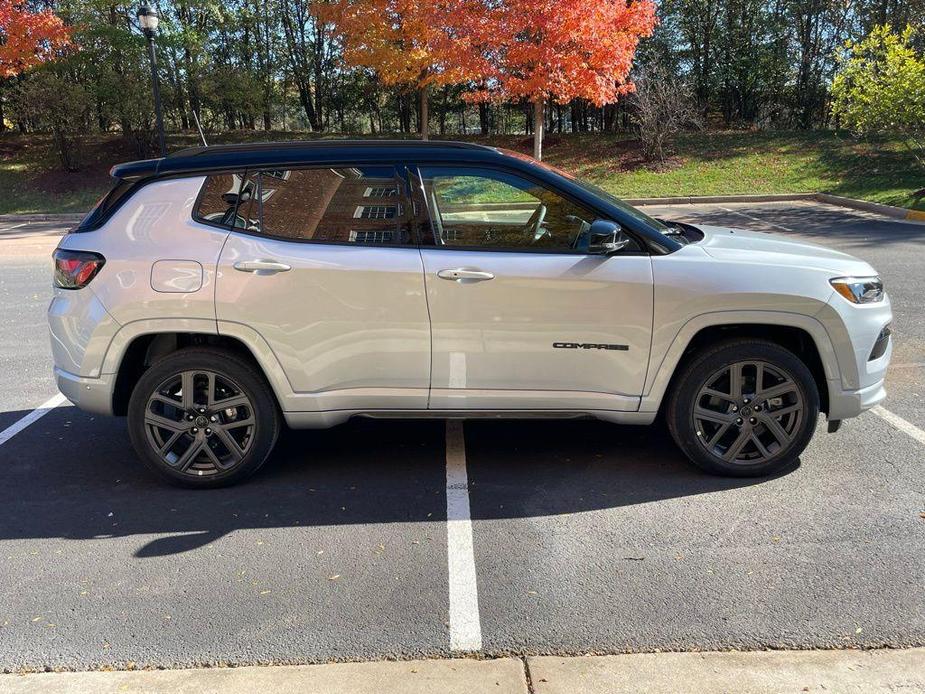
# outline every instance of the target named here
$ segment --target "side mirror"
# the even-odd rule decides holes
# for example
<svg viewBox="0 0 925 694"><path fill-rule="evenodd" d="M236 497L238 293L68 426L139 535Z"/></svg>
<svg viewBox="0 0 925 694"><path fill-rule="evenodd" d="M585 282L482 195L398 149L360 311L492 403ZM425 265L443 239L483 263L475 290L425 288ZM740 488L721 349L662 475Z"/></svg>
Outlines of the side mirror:
<svg viewBox="0 0 925 694"><path fill-rule="evenodd" d="M623 232L619 224L609 220L598 219L594 221L580 237L577 250L588 254L609 255L616 253L630 245L631 241Z"/></svg>

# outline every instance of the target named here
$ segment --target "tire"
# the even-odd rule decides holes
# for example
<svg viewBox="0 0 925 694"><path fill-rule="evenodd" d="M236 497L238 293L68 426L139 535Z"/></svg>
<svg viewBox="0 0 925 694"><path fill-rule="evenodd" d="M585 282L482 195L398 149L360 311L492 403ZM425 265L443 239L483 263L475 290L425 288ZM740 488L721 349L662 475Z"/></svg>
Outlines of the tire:
<svg viewBox="0 0 925 694"><path fill-rule="evenodd" d="M249 363L233 353L214 348L190 348L175 352L156 362L139 379L132 393L128 408L128 428L131 441L141 461L154 473L171 484L191 488L214 488L235 484L255 473L267 460L279 434L280 416L274 396L263 376ZM186 396L183 392L185 384L191 384Z"/></svg>
<svg viewBox="0 0 925 694"><path fill-rule="evenodd" d="M699 467L712 474L739 477L760 477L774 474L794 465L814 434L819 414L819 393L814 379L808 368L796 355L776 344L759 339L739 339L721 343L695 355L679 374L667 403L666 420L672 437L681 450ZM761 373L761 389L756 383Z"/></svg>

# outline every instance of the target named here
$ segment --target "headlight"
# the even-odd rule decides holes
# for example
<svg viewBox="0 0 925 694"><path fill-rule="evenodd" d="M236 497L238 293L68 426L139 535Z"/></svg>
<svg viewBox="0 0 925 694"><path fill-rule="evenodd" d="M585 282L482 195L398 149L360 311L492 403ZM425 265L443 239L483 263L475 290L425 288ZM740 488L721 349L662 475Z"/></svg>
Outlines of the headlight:
<svg viewBox="0 0 925 694"><path fill-rule="evenodd" d="M841 277L831 279L830 283L837 292L850 302L856 304L865 304L883 301L883 285L880 277Z"/></svg>

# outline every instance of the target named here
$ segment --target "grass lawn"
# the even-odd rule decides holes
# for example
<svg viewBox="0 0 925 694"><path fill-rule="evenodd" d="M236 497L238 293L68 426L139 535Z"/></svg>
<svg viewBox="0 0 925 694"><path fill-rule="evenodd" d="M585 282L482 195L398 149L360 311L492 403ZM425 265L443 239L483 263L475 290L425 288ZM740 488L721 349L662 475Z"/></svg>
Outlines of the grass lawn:
<svg viewBox="0 0 925 694"><path fill-rule="evenodd" d="M844 134L827 131L763 132L715 131L683 135L678 141L675 156L662 171L648 166L640 157L638 143L623 136L595 134L549 135L544 146L545 159L622 197L647 197L760 193L825 192L925 211L925 197L916 201L912 193L925 187L925 170L895 143L861 143ZM93 136L86 140L81 171L70 173L59 170L50 137L43 135L22 136L8 133L0 136L0 213L83 212L109 187L108 169L114 163L137 158L118 136ZM306 133L246 132L211 137L210 142L306 138ZM522 136L465 137L472 141L531 152L531 140ZM197 144L194 135L170 136L168 146L170 150Z"/></svg>

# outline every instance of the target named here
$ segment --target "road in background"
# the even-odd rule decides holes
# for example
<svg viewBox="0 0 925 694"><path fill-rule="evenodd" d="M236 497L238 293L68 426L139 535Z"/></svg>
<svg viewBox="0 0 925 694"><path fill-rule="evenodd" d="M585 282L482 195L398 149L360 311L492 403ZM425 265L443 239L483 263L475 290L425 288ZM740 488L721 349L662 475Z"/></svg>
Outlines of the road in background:
<svg viewBox="0 0 925 694"><path fill-rule="evenodd" d="M275 662L450 655L446 452L444 423L358 420L328 431L286 432L274 460L245 486L197 493L163 486L144 473L131 450L123 420L94 417L63 405L0 446L0 574L6 586L0 608L0 669ZM663 427L631 428L589 421L465 423L465 449L482 649L491 654L615 652L624 650L925 645L925 498L925 446L870 413L828 436L822 426L796 469L766 481L703 476L676 451ZM896 311L896 346L887 408L924 427L925 325L913 278L925 276L924 227L812 203L680 206L647 211L672 218L757 229L823 243L869 260L883 274ZM51 237L4 240L0 237L0 317L7 328L0 344L0 428L54 395L44 311L49 297Z"/></svg>

